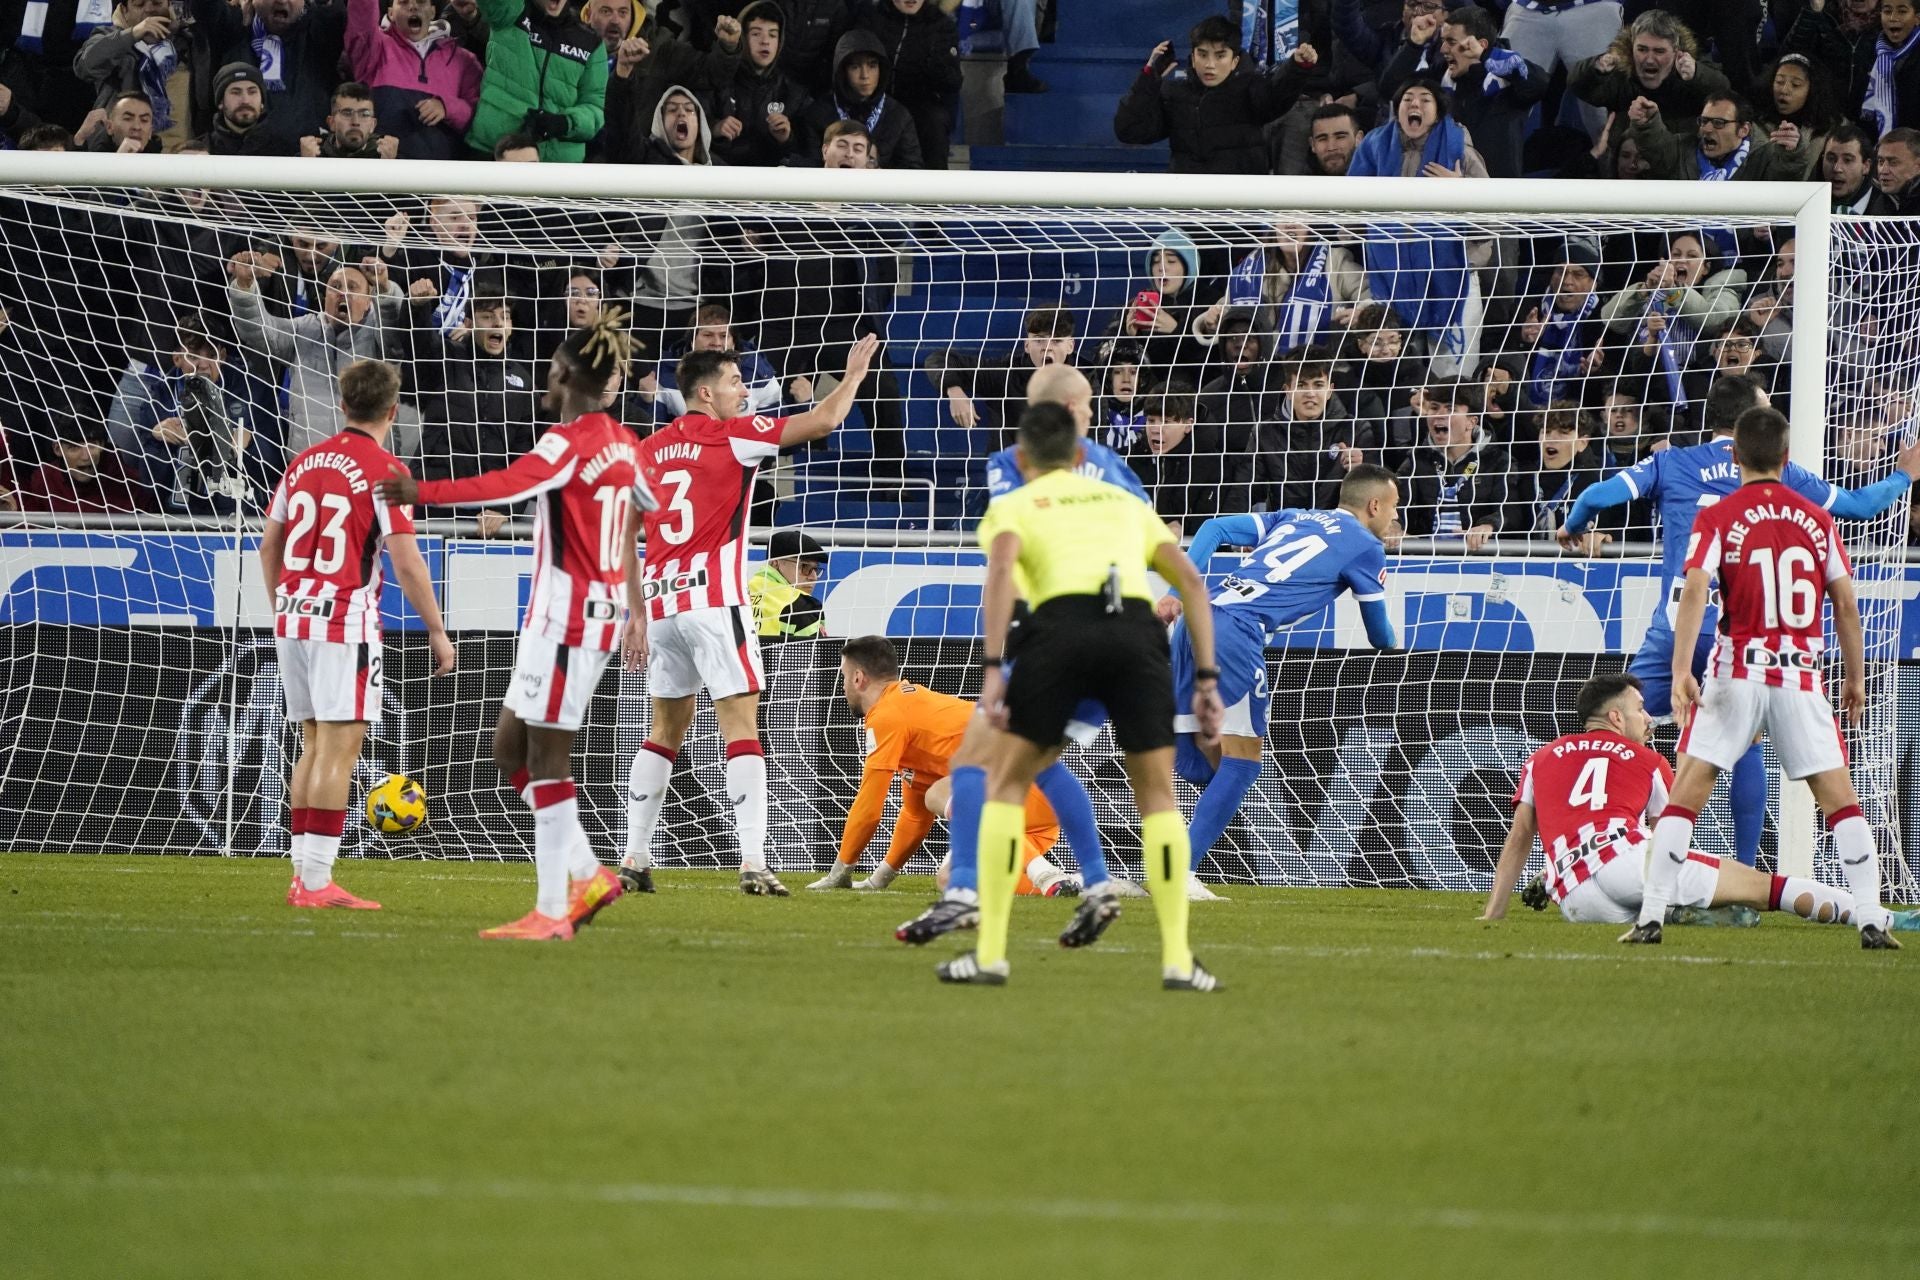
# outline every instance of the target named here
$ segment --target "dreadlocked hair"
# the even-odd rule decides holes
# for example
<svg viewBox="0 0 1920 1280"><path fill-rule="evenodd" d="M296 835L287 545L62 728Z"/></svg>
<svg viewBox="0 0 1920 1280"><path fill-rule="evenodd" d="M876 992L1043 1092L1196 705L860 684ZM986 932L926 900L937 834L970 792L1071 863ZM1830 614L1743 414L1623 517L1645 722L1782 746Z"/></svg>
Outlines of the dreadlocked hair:
<svg viewBox="0 0 1920 1280"><path fill-rule="evenodd" d="M626 327L629 312L621 306L610 304L603 307L591 323L573 331L559 348L590 382L602 389L617 375L627 368L632 356L632 338Z"/></svg>

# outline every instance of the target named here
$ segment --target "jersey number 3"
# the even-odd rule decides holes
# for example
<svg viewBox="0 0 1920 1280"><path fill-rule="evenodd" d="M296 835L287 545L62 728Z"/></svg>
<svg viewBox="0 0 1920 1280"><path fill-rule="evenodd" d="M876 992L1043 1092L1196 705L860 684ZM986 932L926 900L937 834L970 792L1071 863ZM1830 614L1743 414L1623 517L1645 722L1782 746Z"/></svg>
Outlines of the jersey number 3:
<svg viewBox="0 0 1920 1280"><path fill-rule="evenodd" d="M657 532L668 544L679 545L686 543L693 535L695 514L688 497L693 481L691 474L683 468L661 473L660 479L672 492L661 505L669 517L659 523Z"/></svg>

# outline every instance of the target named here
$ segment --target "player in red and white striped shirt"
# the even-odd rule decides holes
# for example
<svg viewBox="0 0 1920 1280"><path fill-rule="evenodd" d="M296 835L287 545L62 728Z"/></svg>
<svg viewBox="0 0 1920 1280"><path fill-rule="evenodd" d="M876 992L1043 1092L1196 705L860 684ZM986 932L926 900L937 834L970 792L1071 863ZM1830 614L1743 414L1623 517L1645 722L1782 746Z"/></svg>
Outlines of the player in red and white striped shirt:
<svg viewBox="0 0 1920 1280"><path fill-rule="evenodd" d="M513 673L493 740L496 765L534 812L537 893L534 911L517 921L483 932L481 937L524 940L567 939L622 893L618 877L598 863L578 816L571 752L595 690L627 623L624 597L634 566L639 513L652 508L653 495L638 470L636 438L601 410L616 392L631 351L619 308L608 308L591 327L574 331L556 353L549 367L545 406L563 421L545 432L531 451L500 470L462 479L417 482L397 473L381 489L396 499L448 505L489 505L535 498L535 574Z"/></svg>
<svg viewBox="0 0 1920 1280"><path fill-rule="evenodd" d="M1687 662L1676 661L1672 706L1683 727L1674 793L1655 830L1638 924L1621 941L1658 944L1665 907L1673 900L1699 809L1707 801L1720 772L1731 767L1764 732L1790 779L1806 779L1828 822L1852 897L1863 950L1899 949L1887 932L1891 920L1881 901L1877 851L1849 774L1839 730L1821 684L1822 600L1829 597L1844 664L1841 707L1857 725L1865 710L1863 635L1849 564L1829 515L1779 482L1787 457L1788 421L1778 410L1755 408L1736 422L1733 447L1743 486L1696 516L1675 632L1675 654L1692 655L1715 576L1723 599L1719 634L1702 691Z"/></svg>
<svg viewBox="0 0 1920 1280"><path fill-rule="evenodd" d="M693 719L696 696L704 685L712 700L726 747L726 787L742 854L741 891L753 896L787 896L788 891L768 868L765 852L767 801L766 767L757 718L763 674L747 582L747 524L755 471L782 448L823 438L847 417L879 344L871 335L853 345L840 384L809 411L786 418L742 416L748 397L736 352L694 351L681 359L676 379L689 411L649 437L641 447L641 471L659 499L645 519L645 562L629 604L636 620L628 633L625 658L629 671L645 664L652 708L650 732L630 771L628 836L620 877L629 889L651 892L650 848L677 754Z"/></svg>
<svg viewBox="0 0 1920 1280"><path fill-rule="evenodd" d="M286 900L297 907L378 909L380 904L356 897L332 882L353 772L370 723L380 718L382 543L393 559L396 580L427 628L439 675L450 672L456 663L406 506L390 506L375 495L374 485L399 464L384 446L397 412L399 375L391 365L371 360L352 364L339 378L346 429L297 455L271 498L259 552L275 618L276 649L289 719L302 725L303 744L291 781L291 845L295 874Z"/></svg>
<svg viewBox="0 0 1920 1280"><path fill-rule="evenodd" d="M1596 676L1580 689L1575 710L1584 727L1539 748L1523 767L1512 823L1482 920L1501 920L1538 836L1548 862L1542 879L1545 894L1571 923L1625 923L1635 919L1643 902L1643 873L1651 840L1649 825L1665 809L1674 774L1665 760L1648 745L1652 727L1637 677L1624 673ZM1700 908L1735 906L1788 911L1819 922L1852 923L1852 896L1809 879L1767 875L1734 861L1690 851L1680 871L1674 906Z"/></svg>

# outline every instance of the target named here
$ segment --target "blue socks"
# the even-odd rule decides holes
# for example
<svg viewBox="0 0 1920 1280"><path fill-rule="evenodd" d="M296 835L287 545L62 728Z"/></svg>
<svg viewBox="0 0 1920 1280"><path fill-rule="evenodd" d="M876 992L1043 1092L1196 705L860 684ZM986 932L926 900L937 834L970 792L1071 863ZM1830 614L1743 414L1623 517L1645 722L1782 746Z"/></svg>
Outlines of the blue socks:
<svg viewBox="0 0 1920 1280"><path fill-rule="evenodd" d="M1736 857L1740 863L1748 867L1755 866L1762 836L1768 793L1768 786L1762 749L1757 744L1737 761L1730 778L1730 798L1735 834Z"/></svg>
<svg viewBox="0 0 1920 1280"><path fill-rule="evenodd" d="M1197 743L1193 733L1176 734L1175 774L1180 778L1198 787L1205 787L1211 782L1215 774L1215 769Z"/></svg>
<svg viewBox="0 0 1920 1280"><path fill-rule="evenodd" d="M1056 761L1037 776L1036 784L1053 809L1081 872L1084 884L1093 886L1110 878L1095 814L1090 798L1083 784L1062 761Z"/></svg>
<svg viewBox="0 0 1920 1280"><path fill-rule="evenodd" d="M951 859L948 890L963 889L978 892L978 847L980 820L987 800L987 775L984 767L964 766L953 770L950 776L949 830Z"/></svg>
<svg viewBox="0 0 1920 1280"><path fill-rule="evenodd" d="M1192 868L1197 871L1202 860L1221 836L1260 774L1261 761L1223 756L1215 775L1198 800L1189 830L1192 853Z"/></svg>

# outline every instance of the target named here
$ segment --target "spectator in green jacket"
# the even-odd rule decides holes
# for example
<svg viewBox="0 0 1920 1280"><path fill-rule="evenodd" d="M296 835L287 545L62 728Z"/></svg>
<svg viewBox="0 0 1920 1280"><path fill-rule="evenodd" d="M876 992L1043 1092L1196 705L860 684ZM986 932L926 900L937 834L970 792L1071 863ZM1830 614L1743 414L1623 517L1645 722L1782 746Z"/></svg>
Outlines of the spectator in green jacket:
<svg viewBox="0 0 1920 1280"><path fill-rule="evenodd" d="M587 145L603 128L608 63L600 36L581 22L567 0L478 0L479 13L490 29L480 96L466 139L470 149L490 158L497 139L515 132L529 134L538 144L542 162L581 162Z"/></svg>

